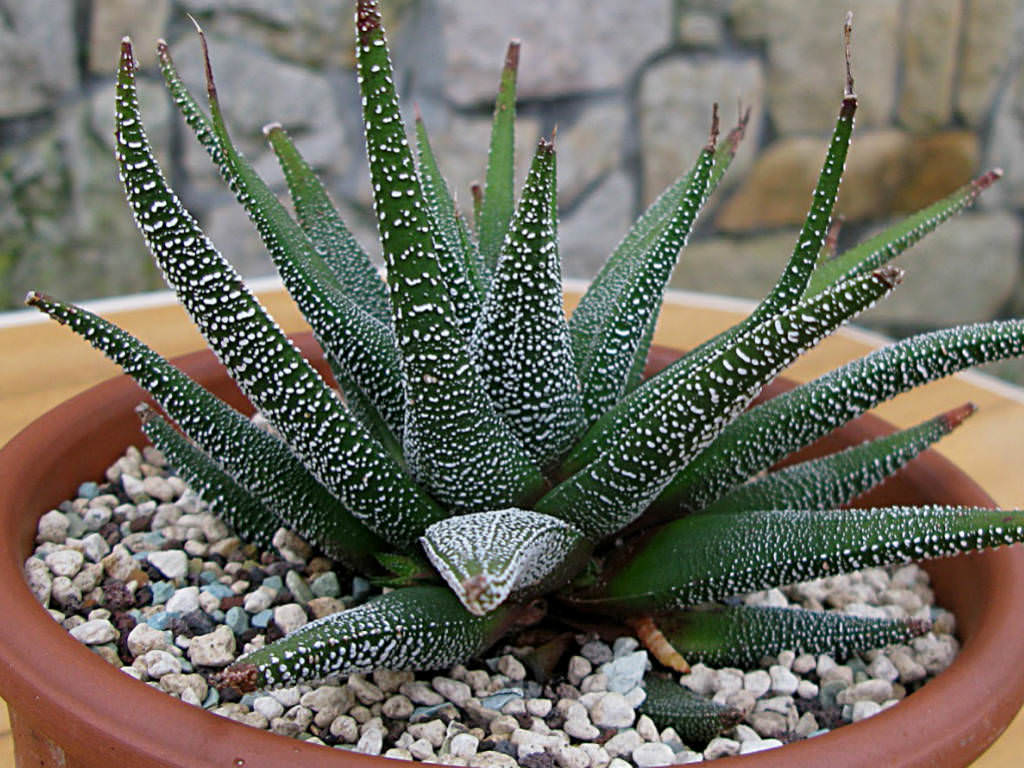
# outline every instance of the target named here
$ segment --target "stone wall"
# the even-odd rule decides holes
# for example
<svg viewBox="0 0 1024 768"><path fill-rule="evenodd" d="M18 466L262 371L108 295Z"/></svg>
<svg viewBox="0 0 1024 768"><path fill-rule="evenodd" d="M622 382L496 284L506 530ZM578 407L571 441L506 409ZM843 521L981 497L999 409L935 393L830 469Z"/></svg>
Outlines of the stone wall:
<svg viewBox="0 0 1024 768"><path fill-rule="evenodd" d="M465 205L470 181L482 177L493 96L505 45L510 36L523 39L518 140L520 179L536 136L558 126L562 252L567 275L591 277L633 217L692 160L706 137L711 101L720 101L726 125L734 119L737 101L755 108L751 128L731 171L703 217L672 284L678 287L751 297L765 293L788 255L817 174L842 90L841 22L848 6L855 10L854 71L861 106L838 209L846 218L840 242L843 248L993 166L1002 166L1005 178L969 213L946 225L900 261L910 272L896 297L864 316L861 322L893 333L1024 312L1021 281L1024 196L1024 3L1019 0L758 0L545 0L541 3L482 0L390 0L385 8L406 107L418 102L452 187ZM209 34L221 96L233 134L260 171L279 189L282 178L262 139L261 126L275 120L285 124L329 185L352 228L371 251L376 251L354 77L348 0L0 0L0 306L14 307L29 287L76 299L151 289L160 285L120 196L112 155L113 72L120 36L132 34L142 66L141 97L149 131L174 185L222 250L246 275L268 274L272 268L251 227L167 101L152 54L157 37L165 37L188 83L200 87L198 45L185 14L195 14Z"/></svg>

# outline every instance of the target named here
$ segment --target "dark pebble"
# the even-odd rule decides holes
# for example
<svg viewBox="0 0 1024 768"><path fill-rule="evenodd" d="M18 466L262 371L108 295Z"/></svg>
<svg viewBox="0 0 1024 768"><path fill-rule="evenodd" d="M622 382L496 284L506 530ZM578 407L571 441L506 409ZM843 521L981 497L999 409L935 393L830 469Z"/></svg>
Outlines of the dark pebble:
<svg viewBox="0 0 1024 768"><path fill-rule="evenodd" d="M561 729L564 725L566 719L564 715L553 708L547 717L543 718L545 723L552 729L555 730Z"/></svg>
<svg viewBox="0 0 1024 768"><path fill-rule="evenodd" d="M271 621L266 629L266 641L269 643L278 640L285 635L275 622Z"/></svg>
<svg viewBox="0 0 1024 768"><path fill-rule="evenodd" d="M103 605L109 610L113 612L126 610L135 606L135 598L131 592L121 580L106 580L102 587L103 597Z"/></svg>
<svg viewBox="0 0 1024 768"><path fill-rule="evenodd" d="M389 745L393 745L401 736L405 732L408 725L406 721L384 719L387 727L387 733L384 741Z"/></svg>
<svg viewBox="0 0 1024 768"><path fill-rule="evenodd" d="M119 525L112 521L106 523L99 529L99 533L109 546L113 547L117 543L120 541L121 537Z"/></svg>
<svg viewBox="0 0 1024 768"><path fill-rule="evenodd" d="M182 543L180 540L168 538L161 544L160 549L164 551L176 550L182 548ZM194 582L196 574L190 573L188 578Z"/></svg>
<svg viewBox="0 0 1024 768"><path fill-rule="evenodd" d="M222 568L227 564L227 559L222 555L218 553L211 553L206 556L207 561L215 563L218 567Z"/></svg>
<svg viewBox="0 0 1024 768"><path fill-rule="evenodd" d="M580 698L581 692L575 687L568 683L564 682L558 684L555 689L558 699L565 698L575 700Z"/></svg>
<svg viewBox="0 0 1024 768"><path fill-rule="evenodd" d="M220 699L222 703L235 703L240 701L242 697L242 693L236 688L232 687L218 688Z"/></svg>
<svg viewBox="0 0 1024 768"><path fill-rule="evenodd" d="M145 532L150 530L153 516L151 515L138 516L130 522L129 526L130 532Z"/></svg>
<svg viewBox="0 0 1024 768"><path fill-rule="evenodd" d="M497 742L492 739L484 739L479 742L478 747L478 753L488 751L492 751L496 750Z"/></svg>
<svg viewBox="0 0 1024 768"><path fill-rule="evenodd" d="M260 629L251 627L240 634L238 637L241 645L244 645L250 642L257 636L260 634Z"/></svg>
<svg viewBox="0 0 1024 768"><path fill-rule="evenodd" d="M595 743L603 745L620 731L616 728L607 727L605 728L600 728L600 735L595 739Z"/></svg>
<svg viewBox="0 0 1024 768"><path fill-rule="evenodd" d="M175 636L181 636L192 637L194 634L186 621L180 616L176 616L169 619L166 628Z"/></svg>
<svg viewBox="0 0 1024 768"><path fill-rule="evenodd" d="M539 752L526 755L520 759L519 763L522 768L555 768L556 763L553 755L547 752Z"/></svg>
<svg viewBox="0 0 1024 768"><path fill-rule="evenodd" d="M525 730L529 730L533 721L533 716L530 715L524 712L515 714L514 716L520 727Z"/></svg>
<svg viewBox="0 0 1024 768"><path fill-rule="evenodd" d="M136 618L129 613L115 612L110 619L119 633L118 645L118 655L122 662L127 665L131 665L134 659L133 654L129 651L127 643L128 636L137 623Z"/></svg>
<svg viewBox="0 0 1024 768"><path fill-rule="evenodd" d="M143 607L151 604L153 596L153 592L151 586L147 584L140 587L135 591L135 598L134 603L135 607Z"/></svg>
<svg viewBox="0 0 1024 768"><path fill-rule="evenodd" d="M257 567L253 567L247 571L249 581L255 585L261 584L266 578L268 574L264 569Z"/></svg>
<svg viewBox="0 0 1024 768"><path fill-rule="evenodd" d="M271 606L278 606L296 602L294 597L290 590L282 588L275 596Z"/></svg>
<svg viewBox="0 0 1024 768"><path fill-rule="evenodd" d="M201 609L196 609L185 614L181 617L186 623L193 635L202 635L212 633L216 628L216 624L212 618Z"/></svg>
<svg viewBox="0 0 1024 768"><path fill-rule="evenodd" d="M265 566L265 569L269 575L277 575L283 578L287 571L291 570L291 566L285 561L277 559Z"/></svg>
<svg viewBox="0 0 1024 768"><path fill-rule="evenodd" d="M74 503L70 500L63 500L58 506L58 510L63 513L66 514L70 513L74 511Z"/></svg>
<svg viewBox="0 0 1024 768"><path fill-rule="evenodd" d="M518 754L518 750L515 744L508 740L503 740L505 739L494 742L493 750L510 756L517 759Z"/></svg>
<svg viewBox="0 0 1024 768"><path fill-rule="evenodd" d="M220 608L226 612L228 610L233 607L238 607L244 605L244 595L233 595L229 597L220 598Z"/></svg>

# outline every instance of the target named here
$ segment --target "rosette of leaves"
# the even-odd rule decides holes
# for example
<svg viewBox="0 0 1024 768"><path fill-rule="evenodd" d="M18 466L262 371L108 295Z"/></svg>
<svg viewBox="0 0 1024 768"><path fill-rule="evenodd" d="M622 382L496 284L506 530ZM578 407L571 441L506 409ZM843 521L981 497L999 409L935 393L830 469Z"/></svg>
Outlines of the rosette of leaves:
<svg viewBox="0 0 1024 768"><path fill-rule="evenodd" d="M261 431L131 336L85 310L36 293L27 299L105 352L151 393L165 415L144 408L144 431L246 541L267 547L276 528L286 525L349 568L401 586L357 607L318 620L238 660L223 680L245 690L376 668L432 669L467 660L520 624L537 620L552 601L563 615L627 618L660 660L680 670L693 660L743 665L785 648L843 655L909 638L928 629L923 623L738 606L730 596L829 574L1016 542L1024 536L1021 512L951 507L852 509L845 506L955 427L972 409L965 405L915 427L828 456L765 474L776 462L889 397L969 366L1024 352L1024 321L1008 320L936 331L893 344L751 409L753 397L797 356L894 289L903 273L886 263L969 204L998 174L992 171L862 244L836 255L828 233L857 106L850 74L807 219L778 284L747 318L645 381L641 376L667 282L703 204L725 173L741 139L747 117L719 141L717 109L693 163L626 232L568 320L563 313L559 258L554 139L540 139L516 206L512 155L518 44L510 46L500 80L484 187L469 223L459 212L435 160L422 118L411 139L403 124L377 0L357 1L356 49L373 198L387 278L382 280L283 127L271 124L264 132L282 167L295 210L286 210L233 144L222 116L204 37L208 91L204 108L182 84L165 43L157 46L163 73L176 104L260 233L290 293L305 314L339 384L336 391L303 359L170 189L142 127L131 42L123 41L116 90L116 155L130 208L165 278L232 377L275 430ZM704 737L731 721L728 713L656 683L646 707L657 718Z"/></svg>

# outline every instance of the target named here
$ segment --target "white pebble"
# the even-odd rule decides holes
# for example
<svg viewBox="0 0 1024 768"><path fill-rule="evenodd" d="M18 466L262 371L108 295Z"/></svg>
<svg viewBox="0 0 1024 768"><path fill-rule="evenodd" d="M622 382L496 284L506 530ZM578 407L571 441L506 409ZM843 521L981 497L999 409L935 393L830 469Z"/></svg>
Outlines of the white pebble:
<svg viewBox="0 0 1024 768"><path fill-rule="evenodd" d="M878 713L881 709L880 704L874 701L868 700L860 700L853 703L851 719L854 723Z"/></svg>
<svg viewBox="0 0 1024 768"><path fill-rule="evenodd" d="M769 674L771 681L771 689L774 693L789 695L797 691L799 680L787 667L777 664L771 666L769 670Z"/></svg>
<svg viewBox="0 0 1024 768"><path fill-rule="evenodd" d="M45 562L52 573L56 576L61 576L72 578L76 575L81 568L84 562L84 556L82 552L72 549L63 549L48 554L45 558Z"/></svg>
<svg viewBox="0 0 1024 768"><path fill-rule="evenodd" d="M449 743L449 749L451 754L457 757L469 757L476 754L479 743L479 739L475 736L467 732L459 733L452 737Z"/></svg>
<svg viewBox="0 0 1024 768"><path fill-rule="evenodd" d="M252 709L261 714L269 720L280 717L284 713L285 709L283 705L271 696L265 695L254 699L252 703Z"/></svg>
<svg viewBox="0 0 1024 768"><path fill-rule="evenodd" d="M199 588L195 586L191 586L176 590L166 602L165 607L167 611L183 613L188 613L200 609L199 596Z"/></svg>
<svg viewBox="0 0 1024 768"><path fill-rule="evenodd" d="M277 626L284 634L288 634L298 629L306 624L308 619L304 609L297 603L293 603L278 606L274 608L273 617L274 622Z"/></svg>
<svg viewBox="0 0 1024 768"><path fill-rule="evenodd" d="M506 654L499 658L498 665L498 671L507 676L510 680L517 681L523 680L526 676L526 672L525 668L521 662L513 656Z"/></svg>
<svg viewBox="0 0 1024 768"><path fill-rule="evenodd" d="M174 581L183 580L188 573L188 557L182 549L148 552L147 558L150 564L166 577Z"/></svg>
<svg viewBox="0 0 1024 768"><path fill-rule="evenodd" d="M670 765L674 762L674 753L671 748L664 744L647 742L634 749L631 756L634 763L640 768L653 768Z"/></svg>
<svg viewBox="0 0 1024 768"><path fill-rule="evenodd" d="M772 683L771 678L768 672L764 670L758 669L745 674L744 679L744 689L750 692L756 699L768 692L771 688Z"/></svg>
<svg viewBox="0 0 1024 768"><path fill-rule="evenodd" d="M739 752L740 755L750 754L782 746L782 742L779 739L769 738L756 741L748 741L741 744Z"/></svg>
<svg viewBox="0 0 1024 768"><path fill-rule="evenodd" d="M590 719L596 726L621 728L630 726L635 722L636 712L623 695L615 692L607 692L590 709Z"/></svg>
<svg viewBox="0 0 1024 768"><path fill-rule="evenodd" d="M188 651L189 658L192 663L197 665L218 667L225 666L233 661L236 645L234 633L227 625L220 625L211 633L194 637L191 642Z"/></svg>
<svg viewBox="0 0 1024 768"><path fill-rule="evenodd" d="M703 753L705 760L711 760L727 756L739 754L740 743L734 740L723 737L716 737L709 742Z"/></svg>
<svg viewBox="0 0 1024 768"><path fill-rule="evenodd" d="M600 736L600 731L596 726L584 719L572 719L565 722L562 728L566 734L576 739L583 741L592 741Z"/></svg>
<svg viewBox="0 0 1024 768"><path fill-rule="evenodd" d="M37 541L42 542L47 542L62 543L66 540L70 522L65 514L57 510L51 510L41 516L37 525Z"/></svg>
<svg viewBox="0 0 1024 768"><path fill-rule="evenodd" d="M80 642L87 645L97 645L111 642L117 639L117 630L109 620L103 619L86 621L70 630L70 635Z"/></svg>

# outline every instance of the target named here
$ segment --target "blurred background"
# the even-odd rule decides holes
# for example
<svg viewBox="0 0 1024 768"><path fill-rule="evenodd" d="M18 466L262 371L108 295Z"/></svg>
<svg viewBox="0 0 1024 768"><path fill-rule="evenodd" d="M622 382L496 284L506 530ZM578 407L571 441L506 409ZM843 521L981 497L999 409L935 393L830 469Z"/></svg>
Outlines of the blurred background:
<svg viewBox="0 0 1024 768"><path fill-rule="evenodd" d="M990 167L1002 166L1005 177L968 213L951 222L898 261L910 271L895 297L857 322L898 336L926 328L1024 313L1022 214L1024 210L1024 5L1020 0L707 0L547 0L527 3L492 0L389 0L385 12L406 110L418 103L453 192L467 205L469 183L483 176L493 99L507 39L522 38L517 165L521 181L535 140L558 124L560 232L566 276L590 278L638 212L692 162L707 136L712 101L720 102L725 130L735 122L738 101L753 107L752 121L735 163L703 217L672 282L675 287L746 297L763 296L786 260L805 212L843 91L841 27L847 7L854 10L853 58L860 109L838 209L845 217L841 249L948 192ZM247 277L271 274L272 266L247 220L170 104L155 64L155 40L164 37L187 81L202 94L198 43L185 13L194 14L209 34L218 87L233 136L266 179L283 191L283 179L260 134L264 123L280 120L324 178L353 231L372 254L376 249L353 64L350 0L0 0L0 309L16 308L30 287L77 300L162 288L122 199L112 154L113 76L121 35L132 35L142 67L140 89L147 128L172 183L222 251ZM1024 366L1016 363L995 371L1022 381Z"/></svg>

